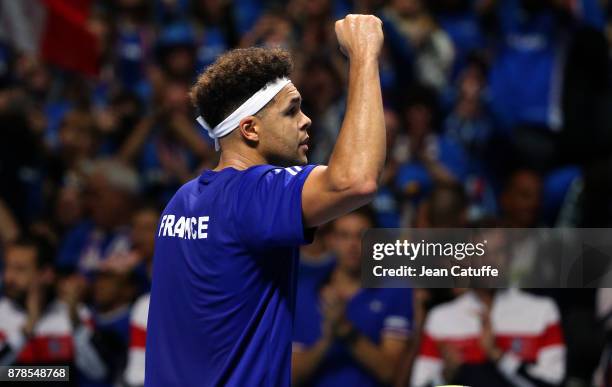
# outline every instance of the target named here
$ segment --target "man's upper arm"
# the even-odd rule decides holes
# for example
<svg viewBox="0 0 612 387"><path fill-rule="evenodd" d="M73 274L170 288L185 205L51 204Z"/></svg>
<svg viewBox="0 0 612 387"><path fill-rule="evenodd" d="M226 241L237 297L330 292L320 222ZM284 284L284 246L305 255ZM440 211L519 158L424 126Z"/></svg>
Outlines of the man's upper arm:
<svg viewBox="0 0 612 387"><path fill-rule="evenodd" d="M314 227L320 225L336 218L362 206L369 202L372 198L376 191L375 183L370 186L360 186L356 187L347 185L344 187L332 184L328 166L317 166L310 174L306 180L302 193L302 204L304 227Z"/></svg>

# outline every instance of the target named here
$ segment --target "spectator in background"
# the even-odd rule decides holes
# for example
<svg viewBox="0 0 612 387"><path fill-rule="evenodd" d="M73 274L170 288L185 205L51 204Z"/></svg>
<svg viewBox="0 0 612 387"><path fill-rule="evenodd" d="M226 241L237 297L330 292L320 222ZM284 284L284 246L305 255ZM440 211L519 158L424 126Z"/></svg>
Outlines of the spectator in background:
<svg viewBox="0 0 612 387"><path fill-rule="evenodd" d="M295 38L292 24L285 14L280 12L267 12L257 21L253 28L244 35L241 40L239 46L242 47L260 46L267 47L280 47L290 49L295 46Z"/></svg>
<svg viewBox="0 0 612 387"><path fill-rule="evenodd" d="M129 224L136 194L139 189L138 177L133 169L115 160L100 160L93 163L87 175L85 194L85 199L88 217L67 234L63 240L57 263L60 267L76 269L83 274L88 275L97 270L101 262L111 256L127 252L130 246L129 235Z"/></svg>
<svg viewBox="0 0 612 387"><path fill-rule="evenodd" d="M443 134L436 134L437 98L435 93L429 88L416 87L411 91L403 108L402 113L408 135L408 145L409 155L407 161L399 167L396 180L396 185L406 201L404 209L402 224L407 225L411 224L415 215L415 209L418 204L436 184L448 184L463 183L467 170L467 161L465 153L456 141Z"/></svg>
<svg viewBox="0 0 612 387"><path fill-rule="evenodd" d="M59 141L57 149L49 160L51 165L48 168L50 175L50 180L58 186L79 174L81 169L85 163L94 159L99 145L99 134L92 115L87 111L71 111L65 115L59 129Z"/></svg>
<svg viewBox="0 0 612 387"><path fill-rule="evenodd" d="M483 62L476 58L472 58L461 73L458 79L454 104L443 124L445 133L457 141L470 157L469 172L474 174L483 174L485 169L484 161L486 156L486 149L493 135L493 125L488 115L483 96L486 83L486 68Z"/></svg>
<svg viewBox="0 0 612 387"><path fill-rule="evenodd" d="M156 43L157 62L161 70L168 78L188 83L193 79L196 67L196 38L195 33L189 24L177 23L165 27L161 30Z"/></svg>
<svg viewBox="0 0 612 387"><path fill-rule="evenodd" d="M565 376L565 350L558 309L551 299L527 294L517 289L499 290L479 289L467 292L450 302L434 307L427 317L419 354L414 366L411 385L416 387L451 383L481 387L504 387L529 385L548 386L559 386Z"/></svg>
<svg viewBox="0 0 612 387"><path fill-rule="evenodd" d="M453 107L443 124L445 134L461 146L466 157L466 176L465 187L471 203L469 217L473 221L495 214L496 208L494 188L496 183L496 177L493 171L491 156L495 151L493 139L495 133L486 107L483 100L483 90L486 85L486 69L483 62L473 57L465 66L459 75L456 99Z"/></svg>
<svg viewBox="0 0 612 387"><path fill-rule="evenodd" d="M5 265L3 276L3 283L5 295L0 301L0 338L0 365L66 365L75 366L78 371L89 378L100 380L106 376L107 368L94 341L94 331L89 313L83 305L78 302L82 288L76 283L62 282L57 294L54 287L56 277L53 261L53 249L45 241L37 239L20 239L9 246L4 257ZM78 378L77 374L70 374L71 385L77 385Z"/></svg>
<svg viewBox="0 0 612 387"><path fill-rule="evenodd" d="M130 317L130 336L128 358L127 365L123 377L125 384L129 387L140 387L144 386L145 367L145 349L148 313L150 298L150 293L146 293L138 298L132 309Z"/></svg>
<svg viewBox="0 0 612 387"><path fill-rule="evenodd" d="M448 36L436 23L428 11L425 4L422 0L392 0L383 12L383 22L392 23L405 39L405 44L409 46L412 53L415 77L418 82L429 86L441 92L447 84L455 55L452 42Z"/></svg>
<svg viewBox="0 0 612 387"><path fill-rule="evenodd" d="M308 75L299 80L299 86L303 97L305 101L303 109L305 113L312 117L313 125L311 129L310 142L313 146L309 156L312 163L327 163L341 126L345 107L345 96L343 88L341 73L332 61L321 56L317 56L308 61L302 70L308 70Z"/></svg>
<svg viewBox="0 0 612 387"><path fill-rule="evenodd" d="M486 49L486 42L482 27L481 8L484 1L462 0L441 0L429 3L435 16L442 29L446 32L452 41L455 51L455 56L453 68L451 75L453 81L469 62L469 57L472 53Z"/></svg>
<svg viewBox="0 0 612 387"><path fill-rule="evenodd" d="M593 377L592 385L596 387L606 387L612 384L612 299L612 288L602 288L597 290L597 318L605 330L605 342L599 365Z"/></svg>
<svg viewBox="0 0 612 387"><path fill-rule="evenodd" d="M506 180L504 187L500 195L499 202L501 212L498 225L501 227L518 229L513 233L512 251L510 251L509 272L515 286L520 286L522 278L526 277L535 270L538 264L538 248L549 238L549 234L540 230L527 230L539 226L540 214L542 203L542 180L539 174L529 169L519 169L512 172ZM539 271L544 269L540 266Z"/></svg>
<svg viewBox="0 0 612 387"><path fill-rule="evenodd" d="M109 269L96 271L92 286L93 323L98 333L103 339L105 343L105 349L109 358L107 375L102 385L111 387L121 378L121 374L125 368L127 360L127 353L130 331L130 323L131 303L135 298L138 282L134 275L113 271Z"/></svg>
<svg viewBox="0 0 612 387"><path fill-rule="evenodd" d="M152 56L154 45L154 36L151 26L147 22L150 11L148 2L144 0L117 0L112 14L115 21L114 26L116 30L115 49L115 70L118 80L125 89L135 92L145 98L149 93L147 78L148 67L154 62Z"/></svg>
<svg viewBox="0 0 612 387"><path fill-rule="evenodd" d="M420 345L419 354L414 364L410 385L415 387L445 384L457 384L481 387L558 386L565 379L566 351L558 307L551 298L529 294L516 288L505 289L476 289L457 291L458 296L453 300L434 307L427 316ZM506 247L507 240L504 231L490 231L484 235L487 242L487 261L498 267L503 267L511 262Z"/></svg>
<svg viewBox="0 0 612 387"><path fill-rule="evenodd" d="M562 62L561 57L562 39L558 15L544 1L534 0L507 0L499 3L498 7L492 10L497 18L496 26L499 30L499 46L493 62L490 77L492 109L500 125L509 130L520 125L540 126L544 132L549 129L559 130L562 125L560 107L561 68ZM520 81L516 81L520 73Z"/></svg>
<svg viewBox="0 0 612 387"><path fill-rule="evenodd" d="M373 215L365 208L351 213L334 221L332 234L334 249L337 255L337 265L326 280L309 289L300 288L297 295L292 367L292 381L296 385L322 386L327 385L374 386L391 383L395 377L401 356L410 338L412 311L412 293L410 289L384 289L362 288L360 281L361 235L374 225Z"/></svg>
<svg viewBox="0 0 612 387"><path fill-rule="evenodd" d="M501 220L501 226L511 228L528 228L537 226L539 210L541 205L542 183L540 176L534 171L527 169L519 169L511 174L507 180L505 187L500 196Z"/></svg>
<svg viewBox="0 0 612 387"><path fill-rule="evenodd" d="M11 212L4 201L0 200L0 253L4 248L4 247L12 242L17 239L20 234L20 229L18 225Z"/></svg>
<svg viewBox="0 0 612 387"><path fill-rule="evenodd" d="M336 47L334 27L333 4L332 0L292 0L287 6L287 11L297 27L299 51L308 56L313 56L320 55L329 56L337 54Z"/></svg>
<svg viewBox="0 0 612 387"><path fill-rule="evenodd" d="M152 259L154 250L154 237L157 231L157 227L159 220L160 211L157 207L150 204L144 204L134 212L131 220L130 239L130 249L126 252L123 251L111 256L100 264L100 269L106 271L121 274L132 274L131 278L137 287L137 293L148 292L150 289L150 263Z"/></svg>
<svg viewBox="0 0 612 387"><path fill-rule="evenodd" d="M326 279L336 264L336 258L334 253L331 249L332 240L331 224L327 223L317 228L314 238L312 243L300 247L300 253L298 271L298 292L303 288L309 289L312 287L318 287L322 280Z"/></svg>
<svg viewBox="0 0 612 387"><path fill-rule="evenodd" d="M194 121L190 116L191 112L188 97L188 88L186 83L168 79L164 79L156 93L159 100L159 105L154 115L146 117L140 121L118 152L118 157L126 163L135 164L143 177L145 192L169 199L170 192L174 192L175 188L192 177L195 169L205 162L211 163L215 156L204 138L205 134L196 130Z"/></svg>
<svg viewBox="0 0 612 387"><path fill-rule="evenodd" d="M415 224L416 228L464 228L468 226L468 197L460 184L452 185L438 185L433 189L419 207L418 213Z"/></svg>
<svg viewBox="0 0 612 387"><path fill-rule="evenodd" d="M118 152L143 116L145 112L145 105L139 96L132 92L121 90L111 95L108 104L102 108L97 109L94 114L94 118L98 129L102 138L98 155L110 157Z"/></svg>
<svg viewBox="0 0 612 387"><path fill-rule="evenodd" d="M378 191L372 205L375 212L377 225L382 228L390 228L399 227L400 223L400 219L401 195L396 188L395 181L399 165L404 161L406 156L405 147L403 147L402 139L398 139L400 128L400 120L396 112L393 109L385 108L385 125L387 133L387 143L386 160Z"/></svg>
<svg viewBox="0 0 612 387"><path fill-rule="evenodd" d="M139 297L133 305L130 317L130 325L129 348L127 365L124 372L123 379L128 387L140 387L144 385L145 365L145 346L150 294L148 291ZM150 207L145 207L138 212L134 218L132 239L137 254L144 258L144 262L148 279L151 280L155 235L157 231L157 227L160 211Z"/></svg>
<svg viewBox="0 0 612 387"><path fill-rule="evenodd" d="M456 184L452 185L437 185L420 204L414 226L418 228L445 228L449 229L458 228L464 228L468 226L468 199L461 185ZM411 378L413 367L423 336L424 325L427 317L432 308L442 303L452 300L461 291L445 289L414 289L413 322L413 344L408 350L403 358L398 377L397 386L407 386Z"/></svg>
<svg viewBox="0 0 612 387"><path fill-rule="evenodd" d="M28 117L27 101L30 96L23 88L15 87L0 90L0 128L0 157L0 196L6 204L19 224L24 227L35 218L40 207L41 193L39 189L42 179L45 150L42 133L35 131Z"/></svg>
<svg viewBox="0 0 612 387"><path fill-rule="evenodd" d="M217 56L231 48L236 47L240 38L237 29L237 18L236 11L247 8L241 6L234 1L233 2L204 0L194 0L192 3L194 10L195 19L197 23L197 73L201 72L209 65L213 63ZM247 15L254 20L250 22L257 20L256 15Z"/></svg>

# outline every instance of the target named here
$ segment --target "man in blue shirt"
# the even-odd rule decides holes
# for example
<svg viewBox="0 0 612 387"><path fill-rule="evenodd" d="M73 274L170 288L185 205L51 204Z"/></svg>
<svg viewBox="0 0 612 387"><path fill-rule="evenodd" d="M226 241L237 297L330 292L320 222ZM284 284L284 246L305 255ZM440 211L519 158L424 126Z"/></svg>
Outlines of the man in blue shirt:
<svg viewBox="0 0 612 387"><path fill-rule="evenodd" d="M328 276L313 286L309 283L303 283L301 277L298 285L296 314L293 339L293 359L292 378L294 385L318 387L329 386L357 386L361 387L390 385L397 377L401 356L405 353L412 329L412 289L370 288L361 288L361 237L367 229L374 227L374 213L363 208L338 218L333 222L332 239L333 249L337 256L337 264Z"/></svg>
<svg viewBox="0 0 612 387"><path fill-rule="evenodd" d="M350 61L347 112L328 166L294 166L307 164L309 118L300 111L301 95L287 78L291 69L290 55L284 50L257 48L235 50L223 55L200 76L192 91L192 99L202 115L198 120L208 131L221 153L218 166L181 187L163 212L156 240L147 336L145 383L146 387L165 386L289 386L297 247L310 239L306 231L367 203L375 194L385 158L385 130L378 67L378 60L383 38L380 20L373 16L350 15L335 24L339 45Z"/></svg>

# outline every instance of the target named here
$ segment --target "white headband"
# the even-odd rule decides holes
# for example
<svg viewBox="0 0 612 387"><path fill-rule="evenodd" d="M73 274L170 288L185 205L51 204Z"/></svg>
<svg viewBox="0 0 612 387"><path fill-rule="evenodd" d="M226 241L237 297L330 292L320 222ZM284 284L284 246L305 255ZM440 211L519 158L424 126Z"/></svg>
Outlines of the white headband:
<svg viewBox="0 0 612 387"><path fill-rule="evenodd" d="M283 77L267 84L255 93L233 112L220 123L212 129L202 116L197 117L197 122L207 131L209 136L215 140L215 149L219 151L219 143L218 139L228 134L238 127L241 120L245 117L255 114L260 110L271 100L277 95L284 86L291 82L288 78Z"/></svg>

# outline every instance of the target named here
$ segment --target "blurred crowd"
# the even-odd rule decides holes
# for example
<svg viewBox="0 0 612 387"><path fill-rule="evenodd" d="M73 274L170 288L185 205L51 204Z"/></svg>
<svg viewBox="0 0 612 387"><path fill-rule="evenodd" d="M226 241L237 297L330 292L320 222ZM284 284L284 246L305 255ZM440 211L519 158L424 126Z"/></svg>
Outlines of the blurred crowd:
<svg viewBox="0 0 612 387"><path fill-rule="evenodd" d="M295 324L293 383L308 386L425 386L455 383L476 387L515 386L612 386L612 312L612 294L606 289L526 290L480 290L366 289L360 287L360 235L370 227L611 227L612 219L612 7L607 0L133 0L88 1L0 0L0 364L71 364L74 386L142 386L151 262L159 214L177 188L217 162L213 143L195 121L198 114L188 101L188 90L197 75L227 49L257 45L288 48L295 58L292 80L303 96L303 110L312 120L309 163L326 163L342 123L347 92L347 62L338 49L333 22L349 13L373 13L383 20L385 43L380 65L388 144L386 166L380 191L371 206L320 228L314 244L303 247ZM59 13L81 21L73 35L45 34L43 16L35 9L47 7L47 18ZM78 50L69 43L83 33Z"/></svg>

